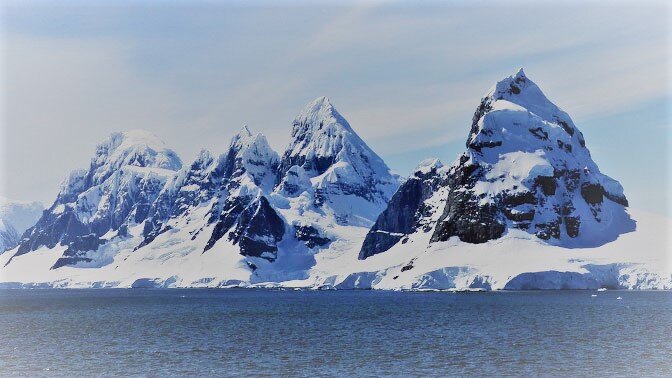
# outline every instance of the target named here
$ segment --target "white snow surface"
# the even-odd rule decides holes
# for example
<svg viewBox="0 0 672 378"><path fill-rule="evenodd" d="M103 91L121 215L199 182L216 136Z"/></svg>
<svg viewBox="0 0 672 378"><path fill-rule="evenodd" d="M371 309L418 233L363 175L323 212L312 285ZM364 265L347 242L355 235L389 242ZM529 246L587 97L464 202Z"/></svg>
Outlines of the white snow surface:
<svg viewBox="0 0 672 378"><path fill-rule="evenodd" d="M396 245L387 252L360 261L357 257L366 230L353 227L331 225L337 234L350 236L334 242L328 250L314 255L300 249L283 248L281 253L293 255L279 266L269 262L262 276L250 270L235 246L223 239L212 249L203 254L202 247L207 240L207 232L199 232L191 244L182 242L191 238L189 229L173 230L159 235L153 243L133 252L141 229L131 229L127 238L117 240L107 247L117 250L109 263L96 269L68 266L53 270L49 269L62 254L64 247L58 246L51 250L44 248L14 258L10 265L4 266L12 253L0 254L0 281L4 287L283 287L315 289L319 288L407 290L480 290L519 289L530 283L551 289L569 288L578 289L595 289L601 287L633 289L672 289L672 256L669 239L666 235L672 225L668 219L651 213L631 212L638 223L638 230L621 236L618 240L600 247L570 249L549 245L527 233L515 230L500 239L481 244L467 244L454 238L446 242L428 244L430 234L421 232L410 235L408 242ZM203 207L194 216L203 216L208 207ZM506 287L512 281L517 287Z"/></svg>

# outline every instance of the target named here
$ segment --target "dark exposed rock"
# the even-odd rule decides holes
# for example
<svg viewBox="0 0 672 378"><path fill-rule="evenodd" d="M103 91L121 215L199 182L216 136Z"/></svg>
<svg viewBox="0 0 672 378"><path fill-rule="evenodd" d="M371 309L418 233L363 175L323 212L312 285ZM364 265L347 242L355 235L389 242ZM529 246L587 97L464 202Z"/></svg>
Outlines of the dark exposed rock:
<svg viewBox="0 0 672 378"><path fill-rule="evenodd" d="M216 222L213 232L204 249L204 252L212 248L218 240L220 240L233 226L238 220L240 216L253 199L250 197L230 197L232 198L227 198L218 215L213 214L210 222Z"/></svg>
<svg viewBox="0 0 672 378"><path fill-rule="evenodd" d="M52 248L59 244L69 245L74 242L80 235L90 235L90 228L81 222L70 208L66 208L62 213L55 214L53 211L46 211L36 225L25 232L15 256L19 256L34 250L42 246Z"/></svg>
<svg viewBox="0 0 672 378"><path fill-rule="evenodd" d="M144 240L137 246L136 246L134 250L141 248L155 240L155 238L161 234L167 232L172 228L170 226L166 226L162 227L160 223L150 220L145 223L143 230L143 234Z"/></svg>
<svg viewBox="0 0 672 378"><path fill-rule="evenodd" d="M484 97L479 105L476 110L472 119L472 123L469 136L467 139L466 146L469 147L469 141L479 132L479 128L478 123L483 116L487 113L492 110L492 99L488 97Z"/></svg>
<svg viewBox="0 0 672 378"><path fill-rule="evenodd" d="M81 262L90 262L93 260L91 259L86 257L70 256L63 256L58 259L50 269L52 270L57 269L64 266L71 266Z"/></svg>
<svg viewBox="0 0 672 378"><path fill-rule="evenodd" d="M578 217L572 217L568 216L564 218L565 227L566 229L567 235L573 238L577 237L579 234L580 222L580 218Z"/></svg>
<svg viewBox="0 0 672 378"><path fill-rule="evenodd" d="M480 206L477 201L471 199L463 192L452 192L449 196L445 210L439 219L436 227L431 239L432 242L441 241L445 241L454 236L458 236L461 241L477 244L501 237L505 230L505 226L498 216L499 212L497 207L491 204Z"/></svg>
<svg viewBox="0 0 672 378"><path fill-rule="evenodd" d="M560 235L560 219L545 223L540 223L536 224L537 231L536 236L544 240L548 240L551 238L559 239Z"/></svg>
<svg viewBox="0 0 672 378"><path fill-rule="evenodd" d="M418 227L418 220L429 216L430 209L423 205L425 200L441 185L443 179L437 171L439 165L426 172L418 171L402 185L392 197L385 211L380 214L375 223L367 235L359 254L359 259L364 259L387 250L401 240L404 236Z"/></svg>
<svg viewBox="0 0 672 378"><path fill-rule="evenodd" d="M536 128L530 128L529 131L536 137L543 140L548 140L548 133L541 128L542 127L538 127Z"/></svg>
<svg viewBox="0 0 672 378"><path fill-rule="evenodd" d="M520 94L521 91L520 88L512 83L510 85L510 93L515 94Z"/></svg>
<svg viewBox="0 0 672 378"><path fill-rule="evenodd" d="M579 170L557 170L555 173L556 177L561 177L565 185L567 190L571 192L575 191L577 189L581 179L581 174Z"/></svg>
<svg viewBox="0 0 672 378"><path fill-rule="evenodd" d="M272 262L277 258L277 243L281 241L285 232L285 223L270 205L267 199L263 195L247 207L245 209L240 216L234 230L229 233L229 239L238 244L240 248L240 253L245 256L260 257Z"/></svg>
<svg viewBox="0 0 672 378"><path fill-rule="evenodd" d="M629 205L628 201L625 196L617 196L607 192L603 194L610 200L623 206L629 206Z"/></svg>
<svg viewBox="0 0 672 378"><path fill-rule="evenodd" d="M51 268L52 269L56 269L63 266L70 265L74 265L80 262L88 262L92 261L90 258L86 257L86 252L90 251L94 251L104 242L94 234L90 234L83 236L77 237L69 243L68 247L64 252L63 256L59 258Z"/></svg>
<svg viewBox="0 0 672 378"><path fill-rule="evenodd" d="M323 247L331 242L330 238L322 237L319 232L316 228L308 225L294 225L295 232L295 236L298 240L303 241L305 245L309 248L313 248L317 246Z"/></svg>
<svg viewBox="0 0 672 378"><path fill-rule="evenodd" d="M560 140L557 140L557 144L559 148L567 152L571 153L572 151L572 146L569 144L567 144Z"/></svg>
<svg viewBox="0 0 672 378"><path fill-rule="evenodd" d="M574 130L567 122L563 120L557 119L557 122L564 130L566 132L571 136L574 134Z"/></svg>
<svg viewBox="0 0 672 378"><path fill-rule="evenodd" d="M521 192L513 194L503 195L501 200L502 204L507 205L505 206L513 207L526 204L530 204L534 205L538 202L537 198L533 192L529 191L524 191L526 192Z"/></svg>
<svg viewBox="0 0 672 378"><path fill-rule="evenodd" d="M317 188L314 192L314 197L313 206L317 208L322 206L323 205L325 201L325 197L324 192L322 189Z"/></svg>
<svg viewBox="0 0 672 378"><path fill-rule="evenodd" d="M497 147L502 145L502 141L486 141L482 142L478 142L480 143L475 142L470 144L469 147L474 150L480 152L481 152L483 148L492 148Z"/></svg>
<svg viewBox="0 0 672 378"><path fill-rule="evenodd" d="M541 188L543 194L547 196L554 195L556 191L557 185L555 177L539 176L535 179L535 185Z"/></svg>
<svg viewBox="0 0 672 378"><path fill-rule="evenodd" d="M581 186L581 195L587 203L591 204L595 204L602 203L604 194L604 190L602 186L598 184L594 183L583 183Z"/></svg>
<svg viewBox="0 0 672 378"><path fill-rule="evenodd" d="M505 209L504 212L505 216L509 219L513 221L520 222L529 221L533 220L535 212L533 210L525 212L513 212L509 209Z"/></svg>

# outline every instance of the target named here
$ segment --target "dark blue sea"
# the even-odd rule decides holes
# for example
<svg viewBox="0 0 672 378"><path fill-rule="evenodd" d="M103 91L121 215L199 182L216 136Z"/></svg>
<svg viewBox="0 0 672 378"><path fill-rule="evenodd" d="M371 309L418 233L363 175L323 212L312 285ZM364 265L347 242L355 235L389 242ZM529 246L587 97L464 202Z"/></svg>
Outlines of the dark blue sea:
<svg viewBox="0 0 672 378"><path fill-rule="evenodd" d="M363 376L672 376L672 292L582 291L465 293L431 293L356 291L303 292L256 290L0 290L0 376L336 376L340 377Z"/></svg>

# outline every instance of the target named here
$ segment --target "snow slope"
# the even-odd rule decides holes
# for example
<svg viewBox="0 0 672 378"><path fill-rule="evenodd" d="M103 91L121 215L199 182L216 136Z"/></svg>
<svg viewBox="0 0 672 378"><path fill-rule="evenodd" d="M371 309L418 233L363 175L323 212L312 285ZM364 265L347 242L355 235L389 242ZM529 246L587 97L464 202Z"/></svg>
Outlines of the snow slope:
<svg viewBox="0 0 672 378"><path fill-rule="evenodd" d="M360 261L355 253L343 253L340 257L316 266L311 281L286 283L290 286L407 290L436 289L447 290L595 289L601 287L628 289L672 289L672 246L668 235L672 225L669 219L654 214L631 211L631 215L637 222L638 231L621 235L617 240L599 247L570 249L551 245L522 230L514 230L499 239L477 244L463 242L456 238L442 242L428 243L432 233L419 232L406 236L406 242L397 244L384 253ZM440 201L437 195L434 201Z"/></svg>
<svg viewBox="0 0 672 378"><path fill-rule="evenodd" d="M343 241L326 252L315 255L315 261L306 278L290 280L255 279L235 245L227 242L219 244L216 253L197 250L208 241L198 236L192 245L178 242L190 237L189 232L177 230L163 233L148 250L136 254L122 240L113 248L120 250L113 263L97 269L89 269L66 266L56 269L49 269L63 253L64 247L60 246L53 249L41 248L32 253L17 257L11 264L4 266L10 254L0 255L2 287L263 287L414 290L587 289L603 287L615 289L672 289L672 253L670 241L666 233L672 226L668 218L641 212L631 212L638 225L638 231L622 235L615 241L599 247L569 249L545 244L524 231L515 231L500 239L480 244L464 243L455 238L445 242L429 243L430 233L412 234L406 243L396 245L386 252L363 260L358 259L358 247L356 242ZM363 240L364 234L354 234L353 239Z"/></svg>

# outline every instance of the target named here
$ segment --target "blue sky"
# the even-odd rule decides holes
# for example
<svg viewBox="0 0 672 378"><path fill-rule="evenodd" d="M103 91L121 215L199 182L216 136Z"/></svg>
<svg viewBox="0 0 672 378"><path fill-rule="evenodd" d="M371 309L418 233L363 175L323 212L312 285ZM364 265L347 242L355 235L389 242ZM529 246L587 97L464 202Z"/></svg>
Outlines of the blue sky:
<svg viewBox="0 0 672 378"><path fill-rule="evenodd" d="M126 1L109 6L102 3L71 2L56 6L45 2L5 2L2 8L2 77L1 180L0 195L18 199L38 199L50 205L69 170L87 166L95 145L113 131L140 128L155 132L188 163L203 146L217 153L224 151L233 133L245 124L267 135L273 147L281 153L288 140L292 118L312 99L325 94L371 147L398 173L407 175L420 160L434 155L449 164L463 149L475 107L491 85L522 67L552 101L569 113L585 136L591 153L601 170L622 183L633 207L669 215L671 123L670 58L670 7L663 2L594 2L590 3L468 2L352 2L345 4L208 2L172 3Z"/></svg>

